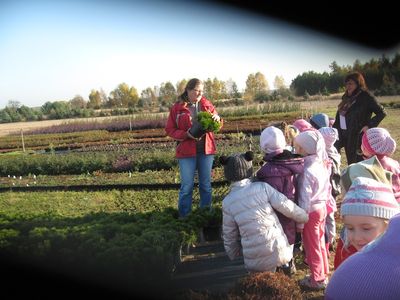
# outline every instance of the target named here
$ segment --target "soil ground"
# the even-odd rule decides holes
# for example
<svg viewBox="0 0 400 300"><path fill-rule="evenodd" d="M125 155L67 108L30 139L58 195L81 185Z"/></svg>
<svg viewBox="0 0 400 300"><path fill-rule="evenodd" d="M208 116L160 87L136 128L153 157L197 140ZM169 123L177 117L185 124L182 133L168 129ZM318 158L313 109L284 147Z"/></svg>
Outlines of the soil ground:
<svg viewBox="0 0 400 300"><path fill-rule="evenodd" d="M175 296L180 299L218 299L218 295L223 295L229 292L240 279L248 275L244 265L243 256L231 261L226 254L220 236L216 238L214 233L214 238L211 240L204 239L181 253L181 261L178 265L173 275L171 287L175 290ZM303 260L304 257L302 251L295 256L295 259L297 272L291 277L297 282L309 274L309 269ZM305 288L301 288L303 299L324 299L324 290L316 291ZM332 276L333 270L334 251L331 251L329 259L330 263L330 271ZM340 226L340 220L337 220L338 229Z"/></svg>

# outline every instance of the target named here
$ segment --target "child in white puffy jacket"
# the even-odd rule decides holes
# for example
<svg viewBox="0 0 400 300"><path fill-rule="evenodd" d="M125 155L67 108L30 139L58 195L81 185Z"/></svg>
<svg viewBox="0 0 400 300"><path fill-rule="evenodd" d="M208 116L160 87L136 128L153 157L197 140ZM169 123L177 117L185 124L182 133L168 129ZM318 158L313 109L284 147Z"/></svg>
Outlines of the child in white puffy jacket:
<svg viewBox="0 0 400 300"><path fill-rule="evenodd" d="M219 160L224 167L224 174L226 179L231 182L230 192L224 199L222 204L223 214L223 236L224 246L229 258L233 259L243 254L246 270L257 272L270 271L275 272L276 268L286 264L293 258L292 248L289 244L274 209L299 223L304 223L308 221L308 214L285 196L264 182L252 182L253 168L252 163L253 153L249 151L244 154L235 154L227 157L222 155Z"/></svg>

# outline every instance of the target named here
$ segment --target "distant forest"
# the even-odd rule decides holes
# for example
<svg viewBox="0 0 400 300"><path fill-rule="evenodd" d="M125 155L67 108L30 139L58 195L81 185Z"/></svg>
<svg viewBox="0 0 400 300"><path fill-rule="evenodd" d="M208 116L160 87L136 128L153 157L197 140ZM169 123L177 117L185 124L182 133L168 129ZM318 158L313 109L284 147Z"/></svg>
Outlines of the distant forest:
<svg viewBox="0 0 400 300"><path fill-rule="evenodd" d="M297 76L288 87L281 76L276 76L271 90L265 75L260 72L248 75L244 91L238 91L237 84L232 80L222 81L217 78L204 80L204 95L217 106L245 103L275 101L292 101L297 97L307 98L314 95L327 96L334 93L344 92L344 78L349 72L358 71L364 75L369 90L377 96L400 94L400 53L396 53L392 59L384 55L377 59L371 59L362 65L358 59L353 65L339 66L334 60L329 66L331 72L318 73L313 71L309 71ZM10 100L5 108L0 111L0 123L70 118L123 115L146 111L153 112L166 112L184 90L188 79L183 79L175 84L169 82L163 82L160 86L148 87L139 94L136 88L125 83L121 83L108 95L102 90L92 90L87 99L79 95L69 100L47 102L39 108L30 108L17 101Z"/></svg>

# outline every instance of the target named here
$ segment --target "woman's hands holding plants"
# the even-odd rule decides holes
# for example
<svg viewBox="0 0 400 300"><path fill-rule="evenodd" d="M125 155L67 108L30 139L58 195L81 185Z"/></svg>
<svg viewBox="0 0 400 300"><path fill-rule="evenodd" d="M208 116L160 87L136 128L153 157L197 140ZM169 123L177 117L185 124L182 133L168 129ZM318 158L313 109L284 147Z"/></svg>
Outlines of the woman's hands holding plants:
<svg viewBox="0 0 400 300"><path fill-rule="evenodd" d="M208 132L212 132L217 133L221 127L221 119L218 114L213 114L207 111L202 111L197 114L197 120L194 121L191 128L187 131L187 134L188 138L193 138L191 139L199 140L202 136Z"/></svg>
<svg viewBox="0 0 400 300"><path fill-rule="evenodd" d="M197 141L199 141L201 138L205 133L201 135L201 136L197 138L190 133L190 128L189 130L188 128L187 133L188 138L193 139Z"/></svg>
<svg viewBox="0 0 400 300"><path fill-rule="evenodd" d="M195 139L193 140L198 140L198 138L195 138L190 132L190 128L188 131L187 129L187 134L188 138Z"/></svg>
<svg viewBox="0 0 400 300"><path fill-rule="evenodd" d="M213 114L212 117L213 120L217 122L220 122L220 116L217 114Z"/></svg>

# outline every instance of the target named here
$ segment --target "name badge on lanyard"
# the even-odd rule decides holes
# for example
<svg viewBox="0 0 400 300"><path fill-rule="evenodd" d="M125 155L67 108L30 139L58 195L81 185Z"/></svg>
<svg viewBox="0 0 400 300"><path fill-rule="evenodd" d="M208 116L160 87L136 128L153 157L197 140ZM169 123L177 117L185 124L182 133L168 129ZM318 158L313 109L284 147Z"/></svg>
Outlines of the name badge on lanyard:
<svg viewBox="0 0 400 300"><path fill-rule="evenodd" d="M345 116L341 115L339 116L340 124L340 128L346 130L347 128Z"/></svg>

